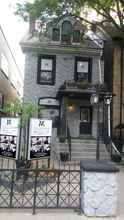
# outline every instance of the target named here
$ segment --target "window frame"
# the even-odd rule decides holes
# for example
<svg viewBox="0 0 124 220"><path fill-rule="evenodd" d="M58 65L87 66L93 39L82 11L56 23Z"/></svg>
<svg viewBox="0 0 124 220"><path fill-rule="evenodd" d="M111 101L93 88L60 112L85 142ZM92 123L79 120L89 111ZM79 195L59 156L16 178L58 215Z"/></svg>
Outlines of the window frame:
<svg viewBox="0 0 124 220"><path fill-rule="evenodd" d="M81 81L85 81L82 79L78 78L78 76L79 72L77 70L78 62L88 62L88 72L87 73L83 72L85 73L83 74L88 74L88 79L87 83L90 83L91 82L92 68L92 58L86 57L76 57L75 60L75 67L74 76L74 80L80 82Z"/></svg>
<svg viewBox="0 0 124 220"><path fill-rule="evenodd" d="M37 76L37 84L48 85L53 85L55 84L56 70L56 55L39 55L38 57L38 61ZM41 67L41 63L42 59L49 59L51 60L52 58L52 69L51 71L47 70L42 70ZM46 81L46 82L41 80L41 75L42 71L46 72L50 72L52 76L50 81Z"/></svg>
<svg viewBox="0 0 124 220"><path fill-rule="evenodd" d="M72 36L73 34L72 39L73 37L72 41L73 43L78 44L81 42L81 34L80 30L76 29L78 30L73 30L73 32ZM78 32L79 34L79 41L75 41L74 38L74 33L75 33Z"/></svg>

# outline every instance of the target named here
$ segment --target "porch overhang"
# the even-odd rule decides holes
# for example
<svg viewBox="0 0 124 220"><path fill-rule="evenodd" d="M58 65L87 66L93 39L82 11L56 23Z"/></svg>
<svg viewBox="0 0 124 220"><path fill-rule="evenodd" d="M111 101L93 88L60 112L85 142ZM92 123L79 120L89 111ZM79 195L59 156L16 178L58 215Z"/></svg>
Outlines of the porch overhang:
<svg viewBox="0 0 124 220"><path fill-rule="evenodd" d="M78 89L66 89L62 90L59 90L58 95L59 97L68 96L66 97L71 97L74 98L72 97L81 98L90 98L91 96L94 92L93 90L89 90L85 89L86 90Z"/></svg>
<svg viewBox="0 0 124 220"><path fill-rule="evenodd" d="M62 89L64 90L60 89L58 92L57 97L60 98L64 97L64 96L72 98L77 98L90 99L91 95L96 93L96 90L92 89ZM103 91L102 93L102 90L99 94L100 98L100 101L104 100L104 97L109 93L106 91L107 92Z"/></svg>
<svg viewBox="0 0 124 220"><path fill-rule="evenodd" d="M98 92L97 85L94 85L90 83L77 82L73 81L65 81L65 83L59 88L58 95L57 93L58 98L61 98L65 96L67 97L88 99L93 95L91 94L96 94ZM108 92L109 93L107 89L104 85L99 89L99 94L101 102L107 94L108 96Z"/></svg>

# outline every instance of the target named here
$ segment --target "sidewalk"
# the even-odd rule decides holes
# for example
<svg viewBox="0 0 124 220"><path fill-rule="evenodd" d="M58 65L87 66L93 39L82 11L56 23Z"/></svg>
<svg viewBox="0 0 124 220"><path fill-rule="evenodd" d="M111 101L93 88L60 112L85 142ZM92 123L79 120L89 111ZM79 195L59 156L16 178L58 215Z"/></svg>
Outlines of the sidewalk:
<svg viewBox="0 0 124 220"><path fill-rule="evenodd" d="M73 210L55 210L57 209L51 210L50 209L44 210L36 210L36 215L32 215L32 210L0 210L0 220L124 220L124 167L120 167L119 178L118 176L119 186L119 193L118 206L118 210L117 217L101 218L89 217L83 216L85 215L80 215L76 212Z"/></svg>

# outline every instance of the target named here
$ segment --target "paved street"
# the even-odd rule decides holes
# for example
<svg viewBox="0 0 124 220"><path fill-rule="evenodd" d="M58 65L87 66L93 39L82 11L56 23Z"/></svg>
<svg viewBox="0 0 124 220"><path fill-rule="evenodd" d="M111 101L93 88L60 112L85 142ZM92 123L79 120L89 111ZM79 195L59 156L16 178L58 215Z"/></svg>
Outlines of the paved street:
<svg viewBox="0 0 124 220"><path fill-rule="evenodd" d="M55 210L57 209L52 210L48 209L49 210L36 210L37 215L32 215L32 210L0 210L0 220L22 220L20 219L27 220L66 220L97 220L95 219L102 220L124 220L124 188L123 190L124 184L124 167L120 167L120 170L118 178L119 184L119 192L118 209L118 213L117 217L101 218L89 218L83 215L81 215L77 213L72 210Z"/></svg>

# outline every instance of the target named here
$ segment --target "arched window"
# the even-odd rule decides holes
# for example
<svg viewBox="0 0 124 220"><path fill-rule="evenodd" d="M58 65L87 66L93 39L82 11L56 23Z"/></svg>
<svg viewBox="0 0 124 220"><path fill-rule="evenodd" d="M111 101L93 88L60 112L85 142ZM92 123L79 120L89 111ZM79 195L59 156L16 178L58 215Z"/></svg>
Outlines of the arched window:
<svg viewBox="0 0 124 220"><path fill-rule="evenodd" d="M72 28L72 25L70 21L64 21L62 24L61 38L62 42L71 43Z"/></svg>

